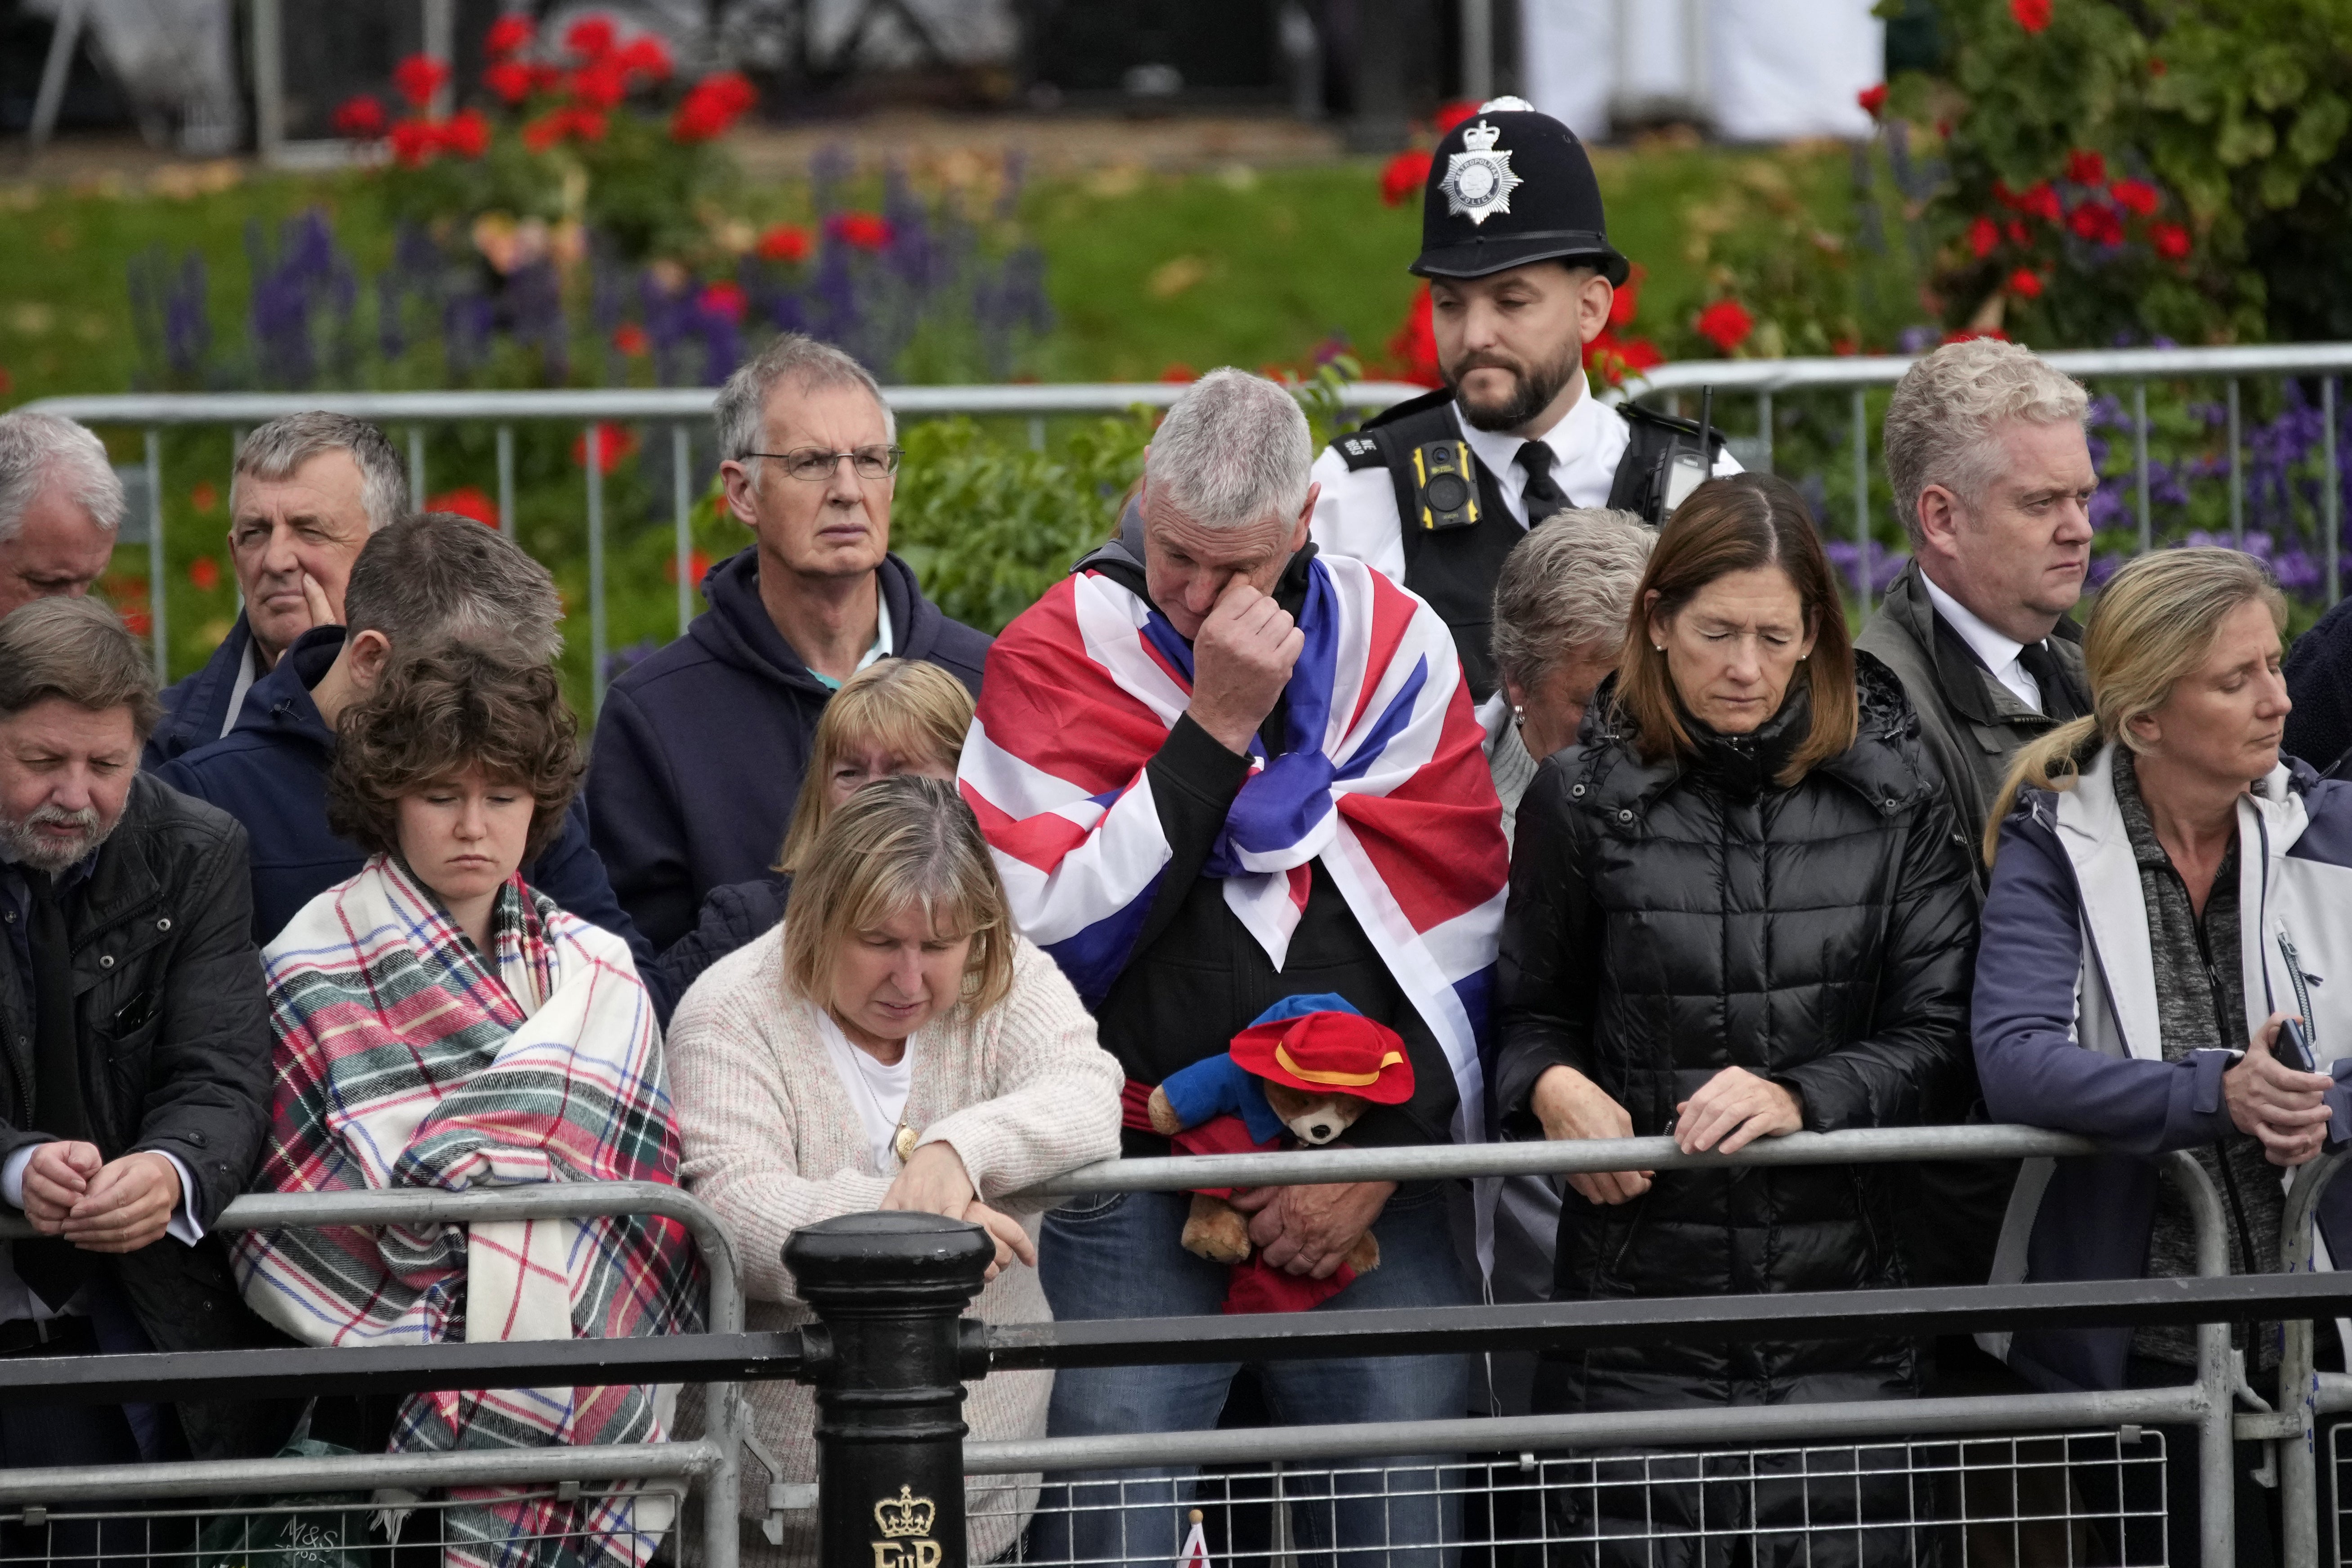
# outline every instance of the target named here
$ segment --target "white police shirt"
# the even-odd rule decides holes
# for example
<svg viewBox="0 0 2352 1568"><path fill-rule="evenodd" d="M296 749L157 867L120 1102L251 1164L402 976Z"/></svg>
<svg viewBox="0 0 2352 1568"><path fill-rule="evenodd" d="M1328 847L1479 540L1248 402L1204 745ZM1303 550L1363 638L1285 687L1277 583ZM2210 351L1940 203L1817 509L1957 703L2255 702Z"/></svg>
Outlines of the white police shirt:
<svg viewBox="0 0 2352 1568"><path fill-rule="evenodd" d="M1405 575L1402 520L1392 478L1385 468L1350 469L1337 449L1327 447L1314 464L1310 478L1321 486L1309 532L1320 551L1363 560L1402 585ZM1572 507L1605 507L1632 435L1626 420L1591 393L1589 379L1582 394L1541 440L1555 455L1551 476ZM1457 427L1475 458L1494 477L1514 521L1527 527L1524 490L1529 475L1517 459L1524 438L1508 433L1483 431L1468 424L1456 403L1452 409ZM1718 477L1742 471L1727 450L1718 453L1713 472Z"/></svg>

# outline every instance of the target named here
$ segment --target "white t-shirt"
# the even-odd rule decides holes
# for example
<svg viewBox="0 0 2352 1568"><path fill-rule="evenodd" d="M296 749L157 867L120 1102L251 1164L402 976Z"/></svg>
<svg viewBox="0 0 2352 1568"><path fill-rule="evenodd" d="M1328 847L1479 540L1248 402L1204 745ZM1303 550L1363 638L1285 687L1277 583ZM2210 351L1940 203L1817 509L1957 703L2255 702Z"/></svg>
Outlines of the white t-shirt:
<svg viewBox="0 0 2352 1568"><path fill-rule="evenodd" d="M896 1065L887 1066L853 1044L828 1013L819 1011L819 1027L834 1068L858 1115L872 1154L874 1172L886 1175L900 1167L894 1143L909 1090L912 1053L910 1045Z"/></svg>

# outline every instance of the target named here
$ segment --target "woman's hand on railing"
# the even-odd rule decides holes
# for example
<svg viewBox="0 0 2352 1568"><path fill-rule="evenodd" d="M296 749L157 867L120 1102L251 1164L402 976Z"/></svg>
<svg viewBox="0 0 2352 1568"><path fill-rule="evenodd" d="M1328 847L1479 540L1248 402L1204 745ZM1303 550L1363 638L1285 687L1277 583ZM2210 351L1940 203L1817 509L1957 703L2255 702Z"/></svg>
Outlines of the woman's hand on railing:
<svg viewBox="0 0 2352 1568"><path fill-rule="evenodd" d="M1677 1145L1685 1153L1702 1152L1718 1146L1724 1155L1736 1152L1759 1137L1782 1135L1802 1130L1802 1103L1797 1096L1786 1088L1736 1066L1718 1072L1678 1107L1675 1136Z"/></svg>
<svg viewBox="0 0 2352 1568"><path fill-rule="evenodd" d="M950 1144L943 1142L923 1145L907 1161L880 1204L882 1209L923 1212L960 1219L978 1194L960 1155Z"/></svg>
<svg viewBox="0 0 2352 1568"><path fill-rule="evenodd" d="M2323 1151L2331 1114L2323 1099L2333 1083L2327 1075L2298 1071L2278 1061L2273 1054L2274 1043L2287 1013L2273 1013L2250 1042L2241 1060L2222 1075L2223 1100L2231 1121L2241 1131L2259 1139L2271 1163L2290 1168L2308 1163Z"/></svg>
<svg viewBox="0 0 2352 1568"><path fill-rule="evenodd" d="M996 1254L984 1277L986 1281L992 1281L1013 1258L1034 1268L1037 1261L1035 1247L1021 1222L975 1199L968 1204L959 1217L981 1226L988 1232L996 1247Z"/></svg>
<svg viewBox="0 0 2352 1568"><path fill-rule="evenodd" d="M1633 1136L1630 1116L1620 1104L1576 1068L1558 1064L1540 1075L1530 1095L1530 1107L1542 1125L1547 1140L1613 1140ZM1570 1174L1567 1179L1572 1189L1591 1202L1606 1205L1622 1204L1648 1191L1654 1173L1644 1171Z"/></svg>

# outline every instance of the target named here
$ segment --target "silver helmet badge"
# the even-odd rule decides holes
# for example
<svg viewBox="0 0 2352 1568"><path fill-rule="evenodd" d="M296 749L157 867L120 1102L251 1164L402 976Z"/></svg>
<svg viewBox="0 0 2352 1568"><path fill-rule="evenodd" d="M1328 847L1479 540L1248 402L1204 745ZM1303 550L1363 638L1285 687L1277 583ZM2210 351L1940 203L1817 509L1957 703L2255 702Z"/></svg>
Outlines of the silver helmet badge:
<svg viewBox="0 0 2352 1568"><path fill-rule="evenodd" d="M1465 152L1452 154L1440 185L1447 197L1451 215L1468 216L1475 226L1493 214L1509 212L1509 194L1524 181L1510 169L1511 152L1495 148L1501 132L1482 119L1464 132Z"/></svg>

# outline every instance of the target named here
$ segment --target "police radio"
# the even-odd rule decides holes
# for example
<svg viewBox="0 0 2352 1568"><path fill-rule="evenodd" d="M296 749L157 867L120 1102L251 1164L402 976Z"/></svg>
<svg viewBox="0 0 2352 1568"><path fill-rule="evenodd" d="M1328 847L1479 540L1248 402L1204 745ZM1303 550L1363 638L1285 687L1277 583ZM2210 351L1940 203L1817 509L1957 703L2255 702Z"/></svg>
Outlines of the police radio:
<svg viewBox="0 0 2352 1568"><path fill-rule="evenodd" d="M1465 442L1443 439L1420 445L1412 452L1415 480L1414 503L1422 531L1430 531L1471 527L1479 521L1475 467Z"/></svg>
<svg viewBox="0 0 2352 1568"><path fill-rule="evenodd" d="M1679 436L1670 440L1660 458L1654 493L1660 498L1660 511L1656 521L1662 525L1701 483L1710 478L1713 466L1710 457L1712 386L1703 388L1696 449L1691 449Z"/></svg>

